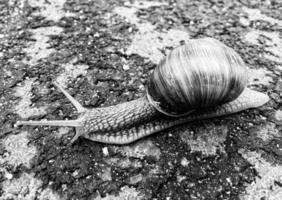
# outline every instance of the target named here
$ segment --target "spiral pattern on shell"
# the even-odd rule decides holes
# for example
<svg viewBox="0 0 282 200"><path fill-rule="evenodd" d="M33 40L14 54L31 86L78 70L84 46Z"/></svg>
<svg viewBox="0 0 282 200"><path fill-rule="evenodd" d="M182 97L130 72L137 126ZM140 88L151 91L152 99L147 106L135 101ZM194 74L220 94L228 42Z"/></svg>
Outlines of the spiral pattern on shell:
<svg viewBox="0 0 282 200"><path fill-rule="evenodd" d="M148 81L147 94L148 99L153 106L158 110L163 113L170 116L180 116L188 114L198 109L217 105L234 100L242 93L247 84L247 71L246 66L243 60L234 50L217 40L210 38L204 38L200 39L193 39L184 45L176 48L170 52L170 54L162 60L156 68Z"/></svg>

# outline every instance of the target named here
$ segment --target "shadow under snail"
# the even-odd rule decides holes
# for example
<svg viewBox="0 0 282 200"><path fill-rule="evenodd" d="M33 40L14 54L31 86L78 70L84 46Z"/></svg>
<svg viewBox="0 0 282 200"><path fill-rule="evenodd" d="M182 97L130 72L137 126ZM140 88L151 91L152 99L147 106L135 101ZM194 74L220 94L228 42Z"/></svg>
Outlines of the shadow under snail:
<svg viewBox="0 0 282 200"><path fill-rule="evenodd" d="M200 39L193 39L184 45L176 48L170 52L170 54L161 61L152 74L148 82L147 93L144 97L131 101L113 106L91 109L85 108L57 83L54 83L71 102L80 114L77 120L34 121L18 121L16 125L37 125L60 126L76 127L76 133L71 142L74 142L80 136L84 137L91 140L104 143L121 144L127 144L149 135L177 125L192 121L210 118L235 113L246 109L259 107L269 101L269 97L262 93L246 88L247 82L247 70L243 61L235 51L217 40L210 38L204 38Z"/></svg>

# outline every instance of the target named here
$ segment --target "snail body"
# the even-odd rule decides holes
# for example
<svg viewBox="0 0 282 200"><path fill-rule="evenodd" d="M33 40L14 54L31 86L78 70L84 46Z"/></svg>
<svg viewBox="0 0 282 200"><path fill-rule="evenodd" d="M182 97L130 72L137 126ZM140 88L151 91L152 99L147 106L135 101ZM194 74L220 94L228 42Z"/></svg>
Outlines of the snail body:
<svg viewBox="0 0 282 200"><path fill-rule="evenodd" d="M105 143L126 144L134 141L151 134L168 128L173 126L191 121L225 115L241 111L250 108L258 107L266 103L270 99L267 95L246 88L247 82L247 71L244 62L236 52L222 43L214 39L208 38L192 40L185 45L172 50L170 54L160 62L150 78L148 84L146 96L136 100L104 108L86 109L58 84L54 83L65 95L72 103L81 114L77 120L33 121L19 121L16 125L36 125L67 126L76 127L76 134L71 141L74 142L80 135L91 140Z"/></svg>

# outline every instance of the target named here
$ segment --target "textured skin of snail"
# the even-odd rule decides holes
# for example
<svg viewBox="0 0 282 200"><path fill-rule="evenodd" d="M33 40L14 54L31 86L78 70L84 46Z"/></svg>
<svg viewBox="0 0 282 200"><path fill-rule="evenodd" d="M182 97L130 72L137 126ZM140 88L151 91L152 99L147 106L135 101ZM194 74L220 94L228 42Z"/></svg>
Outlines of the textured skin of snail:
<svg viewBox="0 0 282 200"><path fill-rule="evenodd" d="M95 141L113 144L128 144L144 137L171 127L193 121L222 116L232 114L246 109L259 107L266 103L269 99L269 97L262 93L246 88L238 98L230 102L214 107L196 111L187 116L176 118L166 116L158 112L148 101L146 97L113 106L103 108L89 109L84 108L63 89L58 84L57 86L74 105L81 114L80 115L77 120L39 121L20 121L15 125L39 125L62 126L67 126L76 127L76 134L72 140L73 143L79 136Z"/></svg>

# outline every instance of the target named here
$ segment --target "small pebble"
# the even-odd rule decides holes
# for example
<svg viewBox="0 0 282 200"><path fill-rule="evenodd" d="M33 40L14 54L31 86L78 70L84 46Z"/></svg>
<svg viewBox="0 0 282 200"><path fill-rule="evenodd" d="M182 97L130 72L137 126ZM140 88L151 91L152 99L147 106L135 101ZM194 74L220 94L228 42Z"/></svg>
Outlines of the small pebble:
<svg viewBox="0 0 282 200"><path fill-rule="evenodd" d="M75 170L72 174L73 177L77 177L79 173L78 170Z"/></svg>
<svg viewBox="0 0 282 200"><path fill-rule="evenodd" d="M186 179L188 177L185 176L177 175L177 180L179 183Z"/></svg>
<svg viewBox="0 0 282 200"><path fill-rule="evenodd" d="M123 69L126 71L130 69L129 65L123 65Z"/></svg>
<svg viewBox="0 0 282 200"><path fill-rule="evenodd" d="M5 176L8 180L11 180L13 178L13 174L9 173L6 173Z"/></svg>
<svg viewBox="0 0 282 200"><path fill-rule="evenodd" d="M181 161L181 165L184 167L187 167L189 163L189 161L184 157Z"/></svg>
<svg viewBox="0 0 282 200"><path fill-rule="evenodd" d="M103 147L105 148L102 148L102 153L103 151L104 156L108 156L109 154L108 148L107 147Z"/></svg>
<svg viewBox="0 0 282 200"><path fill-rule="evenodd" d="M130 182L129 180L130 184L132 184L133 185L139 183L141 180L142 182L143 177L142 174L138 174L132 177L130 177Z"/></svg>
<svg viewBox="0 0 282 200"><path fill-rule="evenodd" d="M281 110L277 110L274 116L277 121L282 121L282 111Z"/></svg>
<svg viewBox="0 0 282 200"><path fill-rule="evenodd" d="M111 78L116 81L118 81L123 80L123 79L122 75L118 74L114 75L111 77Z"/></svg>
<svg viewBox="0 0 282 200"><path fill-rule="evenodd" d="M67 190L67 186L68 185L64 184L61 186L63 191L66 191Z"/></svg>

